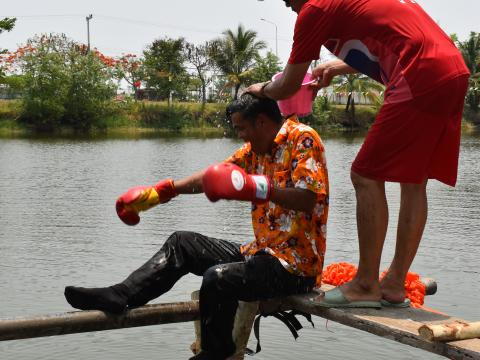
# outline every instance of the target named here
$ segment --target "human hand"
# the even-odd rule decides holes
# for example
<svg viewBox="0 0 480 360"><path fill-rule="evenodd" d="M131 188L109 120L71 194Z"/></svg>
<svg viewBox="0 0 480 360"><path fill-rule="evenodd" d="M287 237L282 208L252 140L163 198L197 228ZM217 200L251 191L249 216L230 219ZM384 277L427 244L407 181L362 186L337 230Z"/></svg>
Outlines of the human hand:
<svg viewBox="0 0 480 360"><path fill-rule="evenodd" d="M264 89L267 84L271 82L270 81L266 81L268 82L257 83L249 86L245 91L245 93L249 93L260 98L265 98Z"/></svg>
<svg viewBox="0 0 480 360"><path fill-rule="evenodd" d="M319 65L313 69L312 74L316 81L309 86L316 92L322 88L329 87L333 79L337 74L335 70L335 66L331 62L327 62Z"/></svg>

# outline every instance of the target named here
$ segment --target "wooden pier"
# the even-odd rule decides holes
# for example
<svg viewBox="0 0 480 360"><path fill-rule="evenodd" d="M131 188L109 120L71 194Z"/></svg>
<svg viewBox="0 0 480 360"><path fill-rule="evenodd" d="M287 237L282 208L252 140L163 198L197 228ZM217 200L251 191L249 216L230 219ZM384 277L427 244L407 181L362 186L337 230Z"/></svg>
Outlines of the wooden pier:
<svg viewBox="0 0 480 360"><path fill-rule="evenodd" d="M392 340L453 359L459 359L480 360L480 338L447 342L430 341L419 335L419 328L426 324L466 324L465 320L455 318L445 315L420 309L407 308L403 309L394 308L370 309L330 309L317 306L313 300L319 294L312 293L304 295L289 297L277 300L260 303L261 307L273 310L295 310L308 313ZM198 300L193 300L185 302L149 305L130 310L121 315L113 315L98 311L80 311L30 318L24 318L0 320L0 341L16 340L20 339L97 331L180 322L186 322L198 320L199 316Z"/></svg>

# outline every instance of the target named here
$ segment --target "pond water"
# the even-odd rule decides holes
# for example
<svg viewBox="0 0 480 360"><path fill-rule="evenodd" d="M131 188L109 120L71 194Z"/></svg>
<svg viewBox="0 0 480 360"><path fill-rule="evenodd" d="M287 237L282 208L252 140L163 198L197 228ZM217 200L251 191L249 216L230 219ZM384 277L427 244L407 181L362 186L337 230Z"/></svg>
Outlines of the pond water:
<svg viewBox="0 0 480 360"><path fill-rule="evenodd" d="M118 220L113 206L117 196L133 185L151 184L164 177L179 178L226 158L241 144L237 139L167 139L163 138L133 139L0 139L0 319L72 311L62 295L65 285L106 286L122 280L158 250L170 233L176 230L189 230L238 242L253 239L248 203L221 201L212 205L203 195L182 196L143 215L140 226L128 227ZM412 269L424 276L434 277L438 281L439 293L426 299L426 306L472 321L480 321L480 205L480 137L463 136L458 186L454 189L433 181L429 185L429 218L422 243ZM67 359L187 359L190 355L189 346L194 338L193 323L182 323L148 327L6 342L0 342L0 359L62 360ZM435 355L318 318L313 329L305 321L298 340L294 341L286 327L275 319L262 319L262 350L255 359L398 359L441 359ZM331 182L331 206L328 230L327 264L342 261L358 263L354 192L349 179L350 164L361 144L362 138L327 138L325 142ZM395 228L399 202L399 185L390 183L387 188L391 219L381 266L385 268L393 256ZM199 288L201 281L199 277L188 275L156 303L188 300L191 292Z"/></svg>

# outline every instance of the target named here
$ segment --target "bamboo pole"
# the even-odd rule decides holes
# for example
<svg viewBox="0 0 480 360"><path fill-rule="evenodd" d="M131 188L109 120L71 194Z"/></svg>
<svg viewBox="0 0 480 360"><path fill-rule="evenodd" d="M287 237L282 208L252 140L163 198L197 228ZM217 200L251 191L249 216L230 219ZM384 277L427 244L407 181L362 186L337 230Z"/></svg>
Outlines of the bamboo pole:
<svg viewBox="0 0 480 360"><path fill-rule="evenodd" d="M437 291L437 284L435 280L436 279L425 277L420 277L420 281L425 285L426 293L424 294L428 296L430 295L434 295Z"/></svg>
<svg viewBox="0 0 480 360"><path fill-rule="evenodd" d="M199 310L198 301L190 301L188 302L168 303L162 304L148 305L138 308L126 311L124 314L118 315L111 314L100 311L80 311L54 315L31 318L24 318L0 320L0 341L11 340L78 333L94 331L106 330L171 323L183 322L187 322L195 320L199 318Z"/></svg>
<svg viewBox="0 0 480 360"><path fill-rule="evenodd" d="M461 322L457 321L457 322L446 324L426 324L421 326L418 330L420 336L424 339L430 341L440 341L445 342L480 338L480 322L474 322L470 323L466 322Z"/></svg>

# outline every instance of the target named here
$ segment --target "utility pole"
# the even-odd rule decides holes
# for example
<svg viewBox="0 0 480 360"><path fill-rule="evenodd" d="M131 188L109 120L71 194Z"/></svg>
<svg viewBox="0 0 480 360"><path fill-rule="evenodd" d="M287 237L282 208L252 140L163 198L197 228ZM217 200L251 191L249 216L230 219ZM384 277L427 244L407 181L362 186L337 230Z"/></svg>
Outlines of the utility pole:
<svg viewBox="0 0 480 360"><path fill-rule="evenodd" d="M264 18L261 18L260 20L271 24L275 26L275 54L278 58L278 29L277 24ZM257 0L260 1L264 1L262 0Z"/></svg>
<svg viewBox="0 0 480 360"><path fill-rule="evenodd" d="M168 75L169 83L169 92L168 105L169 107L172 106L173 100L172 92L172 88L173 72L173 66L170 62L169 67L169 77Z"/></svg>
<svg viewBox="0 0 480 360"><path fill-rule="evenodd" d="M93 16L92 14L91 14L86 17L87 25L87 53L90 52L90 30L89 23Z"/></svg>

